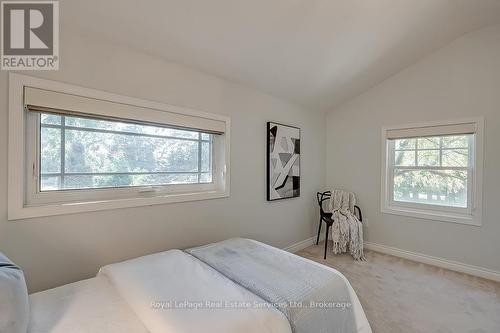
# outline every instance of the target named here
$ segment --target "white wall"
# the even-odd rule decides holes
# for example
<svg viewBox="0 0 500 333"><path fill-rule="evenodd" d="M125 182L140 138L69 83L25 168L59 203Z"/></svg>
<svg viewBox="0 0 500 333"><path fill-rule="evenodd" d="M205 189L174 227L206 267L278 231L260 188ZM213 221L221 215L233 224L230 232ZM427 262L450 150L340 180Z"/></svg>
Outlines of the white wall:
<svg viewBox="0 0 500 333"><path fill-rule="evenodd" d="M101 265L172 248L182 248L238 236L250 237L281 247L306 239L314 233L317 213L314 192L325 184L325 115L308 111L292 104L236 84L152 57L130 49L81 35L75 35L62 28L60 70L56 72L35 72L27 74L122 94L232 116L231 155L231 198L44 218L7 222L7 109L8 75L3 70L0 75L0 251L4 252L24 269L32 292L93 276ZM266 121L276 121L297 126L302 129L302 193L300 198L270 203L266 202L265 175Z"/></svg>
<svg viewBox="0 0 500 333"><path fill-rule="evenodd" d="M500 24L468 34L462 37L328 114L327 119L327 185L350 188L358 194L360 204L368 221L367 236L368 241L500 271L500 150ZM437 120L450 120L477 116L485 116L485 137L483 221L481 227L470 226L382 214L380 208L381 128L386 125Z"/></svg>

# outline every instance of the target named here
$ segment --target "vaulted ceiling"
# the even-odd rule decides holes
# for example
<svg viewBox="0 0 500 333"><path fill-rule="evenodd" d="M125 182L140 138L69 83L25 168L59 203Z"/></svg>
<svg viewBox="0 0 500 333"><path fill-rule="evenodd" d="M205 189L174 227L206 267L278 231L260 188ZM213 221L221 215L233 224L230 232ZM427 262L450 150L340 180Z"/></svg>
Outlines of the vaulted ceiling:
<svg viewBox="0 0 500 333"><path fill-rule="evenodd" d="M151 54L227 79L238 82L303 105L314 110L328 110L359 94L463 34L500 21L500 0L151 0L147 1L129 0L60 0L62 25L97 34Z"/></svg>

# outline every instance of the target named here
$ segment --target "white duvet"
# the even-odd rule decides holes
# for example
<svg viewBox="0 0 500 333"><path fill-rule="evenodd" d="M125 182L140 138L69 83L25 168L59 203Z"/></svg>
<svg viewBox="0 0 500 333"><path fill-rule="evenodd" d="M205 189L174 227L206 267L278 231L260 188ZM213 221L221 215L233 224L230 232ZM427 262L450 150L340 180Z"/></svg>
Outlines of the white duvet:
<svg viewBox="0 0 500 333"><path fill-rule="evenodd" d="M249 291L241 287L192 256L178 250L172 250L103 267L97 277L30 295L30 322L29 333L182 333L190 332L247 333L292 333L287 319L282 313ZM371 329L357 296L347 280L336 270L320 265L342 276L347 285L352 298L357 329L358 333L371 333ZM267 304L267 307L258 309L254 307L234 309L222 309L217 306L194 309L196 304L208 301L227 301L233 304L244 302L251 304ZM308 260L298 257L299 260Z"/></svg>
<svg viewBox="0 0 500 333"><path fill-rule="evenodd" d="M179 250L172 250L102 267L99 274L107 277L151 333L190 333L194 332L215 333L290 333L291 329L286 317L279 311L266 303L262 299L236 284L197 259ZM257 308L253 305L261 306Z"/></svg>
<svg viewBox="0 0 500 333"><path fill-rule="evenodd" d="M30 320L28 333L148 333L147 329L117 292L106 277L102 276L69 284L56 288L36 293L30 295Z"/></svg>

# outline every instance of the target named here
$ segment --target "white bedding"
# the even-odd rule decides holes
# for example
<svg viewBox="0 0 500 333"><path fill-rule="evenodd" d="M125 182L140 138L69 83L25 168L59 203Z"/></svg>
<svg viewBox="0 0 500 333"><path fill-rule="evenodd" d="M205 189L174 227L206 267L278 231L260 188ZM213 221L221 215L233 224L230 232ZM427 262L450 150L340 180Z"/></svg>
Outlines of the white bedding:
<svg viewBox="0 0 500 333"><path fill-rule="evenodd" d="M30 295L30 316L29 333L149 333L146 328L127 304L121 297L105 276L102 276L81 281L45 291L36 293Z"/></svg>
<svg viewBox="0 0 500 333"><path fill-rule="evenodd" d="M189 332L246 333L291 333L290 324L283 314L257 296L228 279L197 259L179 250L172 250L135 259L103 267L97 277L30 295L30 323L28 333L185 333ZM173 304L183 305L186 300L194 304L208 300L215 301L247 302L251 304L268 305L258 310L254 307L235 309L206 308L197 310L191 309L160 309L159 305ZM371 329L357 296L346 278L334 269L315 263L341 276L345 281L352 299L357 331L361 333L371 333ZM298 260L308 260L298 256Z"/></svg>
<svg viewBox="0 0 500 333"><path fill-rule="evenodd" d="M312 264L330 272L333 273L341 278L345 284L351 300L355 324L354 328L357 333L372 333L372 331L360 302L356 293L347 279L344 275L335 269L308 259L296 255L291 253L254 240L242 239L235 238L229 240L197 247L196 248L185 250L189 253L192 252L197 257L196 253L210 252L210 248L215 248L220 250L220 244L228 243L232 241L233 251L237 251L239 249L233 245L235 240L237 244L245 244L245 241L249 241L263 247L265 247L279 253L283 256L289 257L292 260L299 262L303 262L308 265ZM258 282L252 281L249 290ZM279 259L273 258L274 261ZM272 256L272 254L268 254L268 256ZM308 284L309 288L312 284ZM243 243L239 242L243 240Z"/></svg>
<svg viewBox="0 0 500 333"><path fill-rule="evenodd" d="M151 333L191 333L195 332L214 333L291 333L290 326L285 316L279 311L255 295L231 281L208 266L190 255L178 250L172 250L106 266L101 269L100 275L107 276L120 293ZM206 301L248 302L250 304L269 305L259 309L251 306L246 308L209 308L193 309L194 304L204 305ZM174 307L169 309L155 308L159 304L168 304ZM190 302L191 308L180 308L174 305L188 305L184 302Z"/></svg>

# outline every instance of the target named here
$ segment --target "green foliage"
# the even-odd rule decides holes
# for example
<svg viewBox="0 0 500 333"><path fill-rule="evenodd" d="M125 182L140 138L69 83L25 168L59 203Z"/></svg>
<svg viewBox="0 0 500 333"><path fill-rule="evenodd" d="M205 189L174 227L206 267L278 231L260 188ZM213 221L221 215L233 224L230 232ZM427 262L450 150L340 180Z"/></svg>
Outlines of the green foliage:
<svg viewBox="0 0 500 333"><path fill-rule="evenodd" d="M469 138L468 134L460 136L450 136L395 140L394 198L399 201L416 202L431 204L442 204L461 207L467 207L468 148Z"/></svg>
<svg viewBox="0 0 500 333"><path fill-rule="evenodd" d="M42 124L61 124L61 120L68 126L72 126L64 130L64 173L81 173L89 175L64 175L64 184L57 186L65 188L91 188L133 186L180 183L198 183L198 175L182 172L199 172L198 157L199 143L203 146L201 152L202 158L201 165L204 172L211 172L211 136L203 133L203 138L210 141L199 142L200 134L196 132L156 127L71 117L65 119L61 117L42 115ZM61 128L47 128L42 125L41 146L41 157L42 173L58 173L61 168ZM107 132L92 131L91 129L115 131L111 133ZM172 174L153 174L157 172L175 172ZM51 183L50 179L45 179L46 184ZM120 173L142 173L140 174L122 174ZM211 181L211 176L203 178Z"/></svg>

